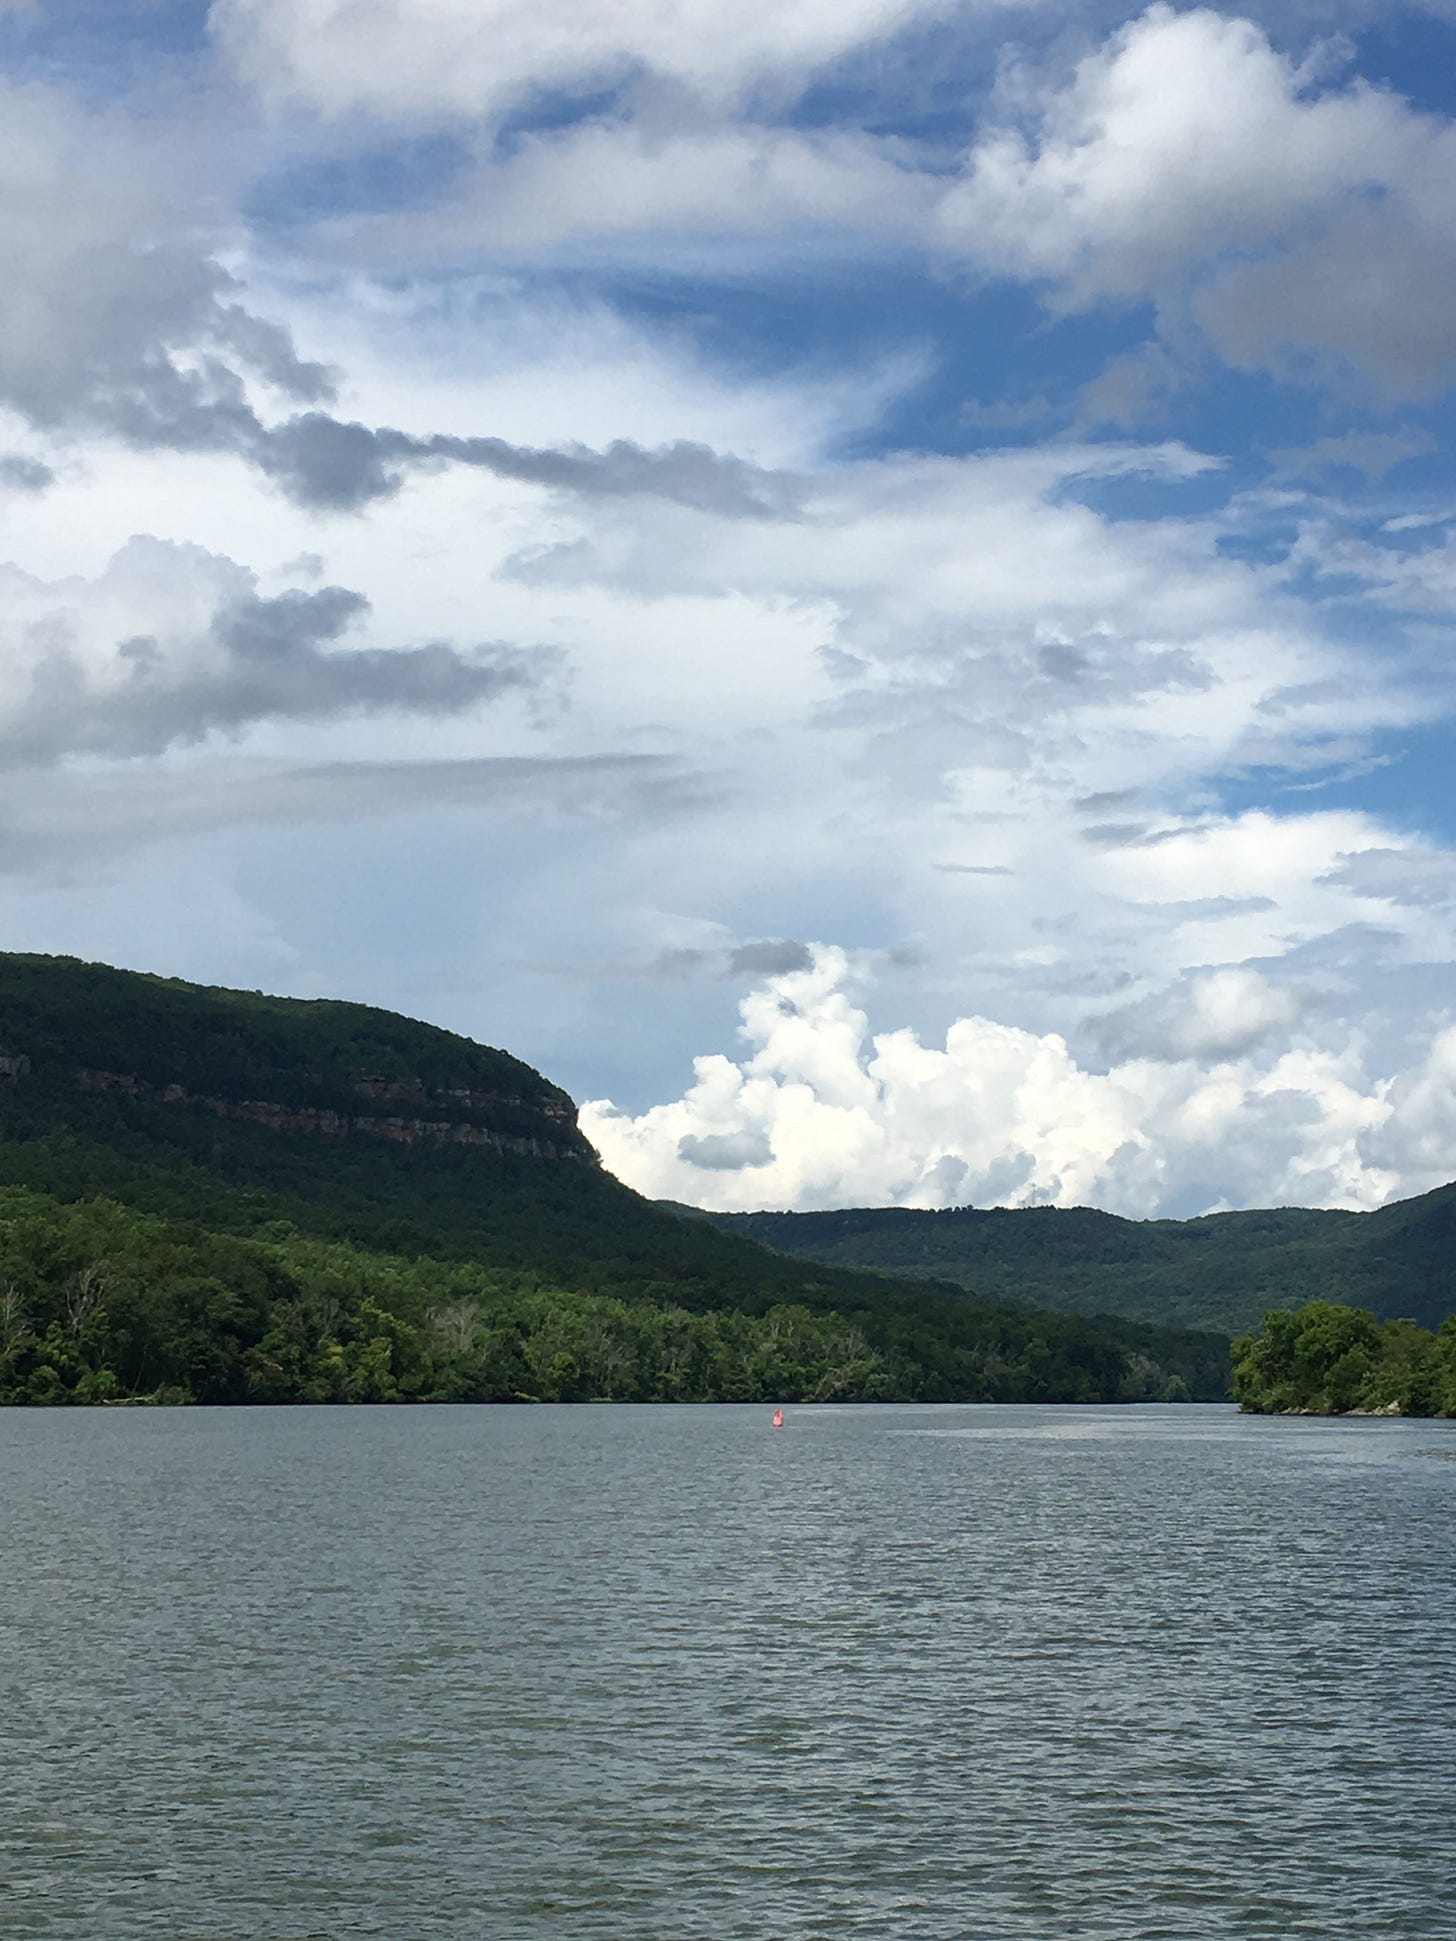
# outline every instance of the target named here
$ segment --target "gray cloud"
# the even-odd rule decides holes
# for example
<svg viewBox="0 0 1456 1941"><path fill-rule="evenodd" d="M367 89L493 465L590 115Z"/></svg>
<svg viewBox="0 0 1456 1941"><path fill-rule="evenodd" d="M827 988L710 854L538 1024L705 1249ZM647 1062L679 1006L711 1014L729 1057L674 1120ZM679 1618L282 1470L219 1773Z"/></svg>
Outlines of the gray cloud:
<svg viewBox="0 0 1456 1941"><path fill-rule="evenodd" d="M196 632L172 628L130 634L99 655L82 616L60 601L18 627L20 660L29 662L29 682L0 721L0 751L14 763L43 764L80 753L118 757L149 755L266 720L313 720L395 710L428 716L457 712L511 691L537 688L555 664L553 651L487 644L464 650L440 641L403 649L351 648L336 645L369 607L363 594L338 586L261 598L236 566L149 541L134 541L121 557L121 583L139 614L146 611L148 590L160 606L167 583L180 581L195 594L199 571L209 576L215 600L210 620Z"/></svg>
<svg viewBox="0 0 1456 1941"><path fill-rule="evenodd" d="M751 1131L685 1136L678 1143L677 1152L680 1159L701 1169L716 1171L738 1171L771 1163L773 1156L771 1144L766 1135Z"/></svg>
<svg viewBox="0 0 1456 1941"><path fill-rule="evenodd" d="M1134 823L1102 823L1088 826L1081 831L1082 839L1094 847L1101 848L1115 848L1136 846L1146 839L1149 832L1146 824Z"/></svg>
<svg viewBox="0 0 1456 1941"><path fill-rule="evenodd" d="M1111 360L1101 373L1081 390L1073 429L1080 434L1107 427L1125 430L1141 426L1162 414L1187 377L1162 344L1149 342Z"/></svg>
<svg viewBox="0 0 1456 1941"><path fill-rule="evenodd" d="M1293 378L1320 373L1321 362L1337 361L1370 371L1392 392L1406 396L1432 392L1449 383L1456 358L1456 333L1451 320L1450 293L1456 278L1456 245L1446 212L1436 224L1401 207L1403 194L1380 195L1376 206L1347 210L1327 234L1284 257L1238 267L1198 296L1193 307L1198 320L1222 353L1237 365ZM1433 154L1431 168L1450 166Z"/></svg>
<svg viewBox="0 0 1456 1941"><path fill-rule="evenodd" d="M717 974L722 958L720 951L686 946L661 950L645 967L635 964L614 966L618 974L633 976L645 975L655 978L689 978Z"/></svg>
<svg viewBox="0 0 1456 1941"><path fill-rule="evenodd" d="M318 509L352 511L398 492L407 471L456 464L481 468L499 477L596 498L650 496L732 517L782 517L792 512L798 496L794 482L699 444L681 441L654 451L628 441L616 441L601 452L580 445L558 450L523 447L495 437L423 436L341 420L311 411L270 429L257 425L248 445L255 463L297 503Z"/></svg>
<svg viewBox="0 0 1456 1941"><path fill-rule="evenodd" d="M1179 921L1208 921L1266 912L1278 907L1273 899L1262 895L1243 896L1216 895L1200 898L1151 902L1142 900L1136 906L1139 910L1162 917L1172 917Z"/></svg>
<svg viewBox="0 0 1456 1941"><path fill-rule="evenodd" d="M317 510L354 511L397 492L408 472L451 464L479 467L501 477L596 497L649 495L735 517L781 516L792 509L798 491L792 482L695 443L679 442L654 452L623 441L606 448L533 449L488 436L424 435L348 422L313 408L276 422L263 415L248 388L261 383L295 405L325 406L334 396L336 373L299 355L287 330L249 308L241 282L216 259L204 213L193 206L173 155L154 152L138 129L97 122L50 93L12 90L0 97L8 138L0 166L0 400L38 430L101 432L138 449L233 453L256 466L298 504ZM47 479L19 459L0 474L0 483L34 488Z"/></svg>
<svg viewBox="0 0 1456 1941"><path fill-rule="evenodd" d="M1117 1063L1129 1058L1218 1061L1243 1057L1271 1039L1286 1037L1299 1022L1306 1001L1285 985L1277 985L1254 966L1245 964L1189 971L1162 990L1104 1015L1093 1027L1092 1035L1108 1059Z"/></svg>
<svg viewBox="0 0 1456 1941"><path fill-rule="evenodd" d="M75 308L96 312L82 327L36 331L30 341L15 315L18 305L0 295L0 395L31 424L44 430L91 429L113 434L134 447L196 451L245 449L263 434L260 421L245 399L244 375L250 372L302 402L318 402L332 396L333 378L324 367L298 359L285 332L224 299L237 285L213 262L161 250L129 252L103 249L74 266L75 288L68 293ZM185 366L167 345L185 344L196 359Z"/></svg>
<svg viewBox="0 0 1456 1941"><path fill-rule="evenodd" d="M482 811L505 818L587 820L642 818L659 827L664 817L694 813L713 800L713 782L657 756L612 754L568 757L510 757L299 764L241 757L179 767L137 768L100 774L41 769L0 771L0 872L69 868L154 842L246 825L356 823L441 809Z"/></svg>
<svg viewBox="0 0 1456 1941"><path fill-rule="evenodd" d="M1277 477L1304 477L1341 469L1353 470L1374 481L1382 479L1399 464L1438 449L1435 437L1423 428L1387 432L1365 431L1323 436L1305 447L1279 449L1270 454Z"/></svg>
<svg viewBox="0 0 1456 1941"><path fill-rule="evenodd" d="M1332 676L1321 680L1276 688L1259 700L1255 708L1256 714L1278 717L1312 706L1318 706L1340 698L1348 689L1347 684Z"/></svg>
<svg viewBox="0 0 1456 1941"><path fill-rule="evenodd" d="M30 493L41 492L54 481L54 473L48 465L32 457L19 454L0 455L0 487Z"/></svg>
<svg viewBox="0 0 1456 1941"><path fill-rule="evenodd" d="M731 950L726 973L731 976L776 976L805 971L812 967L814 960L813 953L806 944L795 940L781 939L767 939L742 944Z"/></svg>
<svg viewBox="0 0 1456 1941"><path fill-rule="evenodd" d="M1409 907L1448 908L1456 903L1456 852L1383 848L1372 848L1344 857L1337 868L1318 879L1323 884L1353 889L1362 895Z"/></svg>
<svg viewBox="0 0 1456 1941"><path fill-rule="evenodd" d="M1080 812L1100 814L1112 809L1124 807L1136 801L1141 792L1138 788L1123 788L1093 792L1074 799L1072 806Z"/></svg>
<svg viewBox="0 0 1456 1941"><path fill-rule="evenodd" d="M1210 669L1191 652L1183 648L1156 649L1123 642L1110 649L1104 641L1084 643L1053 642L1037 650L1037 669L1051 681L1075 686L1092 693L1108 695L1146 691L1193 692L1206 690L1214 684Z"/></svg>
<svg viewBox="0 0 1456 1941"><path fill-rule="evenodd" d="M810 969L815 958L807 944L791 939L758 939L731 946L679 946L660 951L646 968L649 976L676 978L711 977L720 978L777 976ZM640 975L640 969L629 968L627 974Z"/></svg>
<svg viewBox="0 0 1456 1941"><path fill-rule="evenodd" d="M721 800L722 784L716 776L682 768L667 757L632 754L598 754L574 756L520 756L429 760L338 762L291 767L257 775L251 816L286 822L297 817L336 821L409 814L434 809L476 810L528 822L607 823L643 822L658 830L671 820L698 815Z"/></svg>
<svg viewBox="0 0 1456 1941"><path fill-rule="evenodd" d="M216 219L198 200L196 175L186 169L185 136L175 128L159 138L143 123L86 113L44 86L2 88L0 102L7 138L0 156L0 399L38 429L99 430L136 445L186 450L227 449L252 435L258 422L243 389L248 375L301 403L317 403L333 393L330 372L298 357L287 331L248 310L239 281L215 257L208 237Z"/></svg>

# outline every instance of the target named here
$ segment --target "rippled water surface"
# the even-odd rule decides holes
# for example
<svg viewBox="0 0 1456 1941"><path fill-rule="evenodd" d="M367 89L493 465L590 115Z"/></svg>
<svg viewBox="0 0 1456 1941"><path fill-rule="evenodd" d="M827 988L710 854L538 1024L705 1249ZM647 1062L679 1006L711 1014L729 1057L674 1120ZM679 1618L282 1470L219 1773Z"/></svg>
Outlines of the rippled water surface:
<svg viewBox="0 0 1456 1941"><path fill-rule="evenodd" d="M1456 1926L1456 1423L1251 1421L1217 1408L794 1409L779 1433L760 1408L594 1408L0 1413L0 1929L7 1937L597 1937L638 1941L893 1937L1453 1937Z"/></svg>

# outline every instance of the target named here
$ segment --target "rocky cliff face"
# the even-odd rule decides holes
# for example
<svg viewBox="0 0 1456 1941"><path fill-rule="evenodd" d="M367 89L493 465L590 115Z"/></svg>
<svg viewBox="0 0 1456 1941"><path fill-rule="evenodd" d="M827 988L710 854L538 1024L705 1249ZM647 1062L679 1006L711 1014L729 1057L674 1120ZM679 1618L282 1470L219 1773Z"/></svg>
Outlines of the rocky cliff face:
<svg viewBox="0 0 1456 1941"><path fill-rule="evenodd" d="M466 1146L535 1158L598 1164L569 1097L520 1058L458 1034L370 1006L329 999L300 999L196 985L69 959L0 952L0 1099L18 1124L64 1122L86 1094L134 1104L149 1117L163 1109L257 1123L273 1130L335 1141L366 1138L404 1145Z"/></svg>
<svg viewBox="0 0 1456 1941"><path fill-rule="evenodd" d="M278 1131L299 1132L336 1140L359 1135L409 1145L425 1142L479 1147L520 1156L596 1163L595 1154L577 1130L575 1110L564 1100L483 1091L466 1087L428 1088L417 1078L391 1080L368 1074L359 1076L352 1087L365 1105L398 1104L416 1109L389 1114L196 1094L175 1083L157 1085L133 1074L83 1066L75 1070L76 1083L84 1090L152 1103L200 1107L222 1118L248 1120ZM0 1077L20 1078L28 1061L0 1056ZM536 1130L523 1130L522 1120L534 1121Z"/></svg>

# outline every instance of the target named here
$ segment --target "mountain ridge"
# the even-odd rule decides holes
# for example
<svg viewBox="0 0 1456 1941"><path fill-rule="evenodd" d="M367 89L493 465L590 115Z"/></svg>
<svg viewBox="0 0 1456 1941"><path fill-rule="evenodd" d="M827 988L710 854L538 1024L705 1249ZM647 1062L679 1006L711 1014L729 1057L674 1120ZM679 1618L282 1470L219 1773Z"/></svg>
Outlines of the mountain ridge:
<svg viewBox="0 0 1456 1941"><path fill-rule="evenodd" d="M1433 1327L1456 1307L1456 1183L1371 1211L1286 1207L1207 1214L1188 1220L1135 1220L1094 1208L859 1208L807 1213L705 1213L712 1223L795 1256L828 1265L948 1280L994 1297L1024 1300L1074 1313L1106 1313L1168 1325L1215 1328L1232 1334L1257 1323L1269 1308L1296 1308L1309 1298L1351 1302L1386 1318L1408 1317Z"/></svg>
<svg viewBox="0 0 1456 1941"><path fill-rule="evenodd" d="M6 954L0 988L0 1085L18 1088L42 1081L167 1105L198 1105L220 1116L240 1116L329 1136L436 1137L468 1143L502 1142L500 1149L601 1163L577 1125L575 1106L567 1094L513 1055L371 1006L330 999L282 998L110 968L70 958ZM380 1103L409 1104L413 1114L361 1110Z"/></svg>
<svg viewBox="0 0 1456 1941"><path fill-rule="evenodd" d="M232 991L58 958L0 955L0 1396L27 1401L123 1400L145 1391L207 1401L830 1398L984 1400L1124 1400L1226 1393L1228 1345L1217 1337L1031 1310L943 1284L823 1268L651 1205L601 1168L566 1093L510 1054L372 1007Z"/></svg>

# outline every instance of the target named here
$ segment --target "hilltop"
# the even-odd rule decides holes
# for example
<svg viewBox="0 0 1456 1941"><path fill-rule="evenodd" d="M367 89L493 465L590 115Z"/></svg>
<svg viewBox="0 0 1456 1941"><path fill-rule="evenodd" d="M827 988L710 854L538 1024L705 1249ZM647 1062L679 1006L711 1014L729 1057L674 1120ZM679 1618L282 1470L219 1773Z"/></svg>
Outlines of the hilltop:
<svg viewBox="0 0 1456 1941"><path fill-rule="evenodd" d="M1355 1304L1383 1318L1407 1317L1434 1328L1456 1305L1456 1184L1368 1213L1290 1208L1215 1214L1189 1220L1135 1221L1092 1209L856 1209L832 1212L707 1215L722 1230L759 1241L789 1255L830 1265L954 1282L989 1295L1085 1314L1109 1314L1231 1334L1256 1325L1266 1311L1318 1299Z"/></svg>
<svg viewBox="0 0 1456 1941"><path fill-rule="evenodd" d="M1214 1336L1042 1312L942 1285L820 1266L647 1202L601 1169L567 1094L511 1054L369 1006L210 988L61 958L0 954L0 1397L29 1401L114 1400L141 1393L200 1400L830 1398L1117 1400L1225 1393L1228 1344Z"/></svg>

